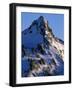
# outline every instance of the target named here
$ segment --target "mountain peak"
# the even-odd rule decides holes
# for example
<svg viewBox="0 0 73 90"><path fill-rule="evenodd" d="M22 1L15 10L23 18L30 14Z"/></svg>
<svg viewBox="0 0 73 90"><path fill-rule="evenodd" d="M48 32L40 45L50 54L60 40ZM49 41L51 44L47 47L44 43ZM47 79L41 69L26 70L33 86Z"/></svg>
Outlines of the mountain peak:
<svg viewBox="0 0 73 90"><path fill-rule="evenodd" d="M45 18L42 16L40 16L39 19L42 20Z"/></svg>
<svg viewBox="0 0 73 90"><path fill-rule="evenodd" d="M41 43L45 44L44 43L48 44L49 47L49 44L56 48L57 50L61 52L61 50L62 52L64 48L64 44L62 40L56 37L55 36L52 29L50 27L47 20L42 16L41 15L38 19L34 20L30 26L28 27L30 28L28 28L22 32L22 39L23 37L22 41L24 45L24 47L32 48L36 48L38 44L43 44ZM33 37L33 41L32 39Z"/></svg>
<svg viewBox="0 0 73 90"><path fill-rule="evenodd" d="M26 30L22 31L22 77L26 77L30 76L28 77L35 76L47 76L60 75L64 75L64 44L62 40L57 37L55 37L55 36L52 29L51 30L51 26L50 28L48 22L43 16L40 16L38 19L34 20L30 26Z"/></svg>

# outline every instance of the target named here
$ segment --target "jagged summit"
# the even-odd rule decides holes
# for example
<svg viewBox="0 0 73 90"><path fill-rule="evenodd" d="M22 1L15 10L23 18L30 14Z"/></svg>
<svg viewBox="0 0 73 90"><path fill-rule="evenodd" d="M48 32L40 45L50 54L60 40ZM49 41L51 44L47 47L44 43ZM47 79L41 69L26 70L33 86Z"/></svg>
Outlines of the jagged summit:
<svg viewBox="0 0 73 90"><path fill-rule="evenodd" d="M43 38L41 37L46 37L48 39L48 43L49 41L52 45L54 42L59 42L60 44L64 44L62 40L56 37L55 36L52 29L50 27L47 20L45 20L43 16L41 16L36 20L34 20L30 26L28 26L30 27L26 29L22 32L22 36L25 40L26 39L28 43L31 43L32 45L33 47L33 45L38 38L39 38L38 42L41 43L43 43ZM35 38L33 38L33 42L28 42L32 40L31 39L33 37ZM42 38L42 40L39 39ZM23 40L22 42L24 42ZM35 35L36 36L34 36L34 35ZM39 36L38 37L38 35L39 35ZM29 40L27 40L27 39L28 39ZM39 42L39 40L40 40L40 41ZM26 43L26 42L25 41L25 43ZM57 47L56 46L56 48L57 48ZM31 36L32 36L32 37L31 37Z"/></svg>
<svg viewBox="0 0 73 90"><path fill-rule="evenodd" d="M22 74L23 78L25 76L40 76L43 75L41 76L52 75L63 75L64 73L64 69L63 71L64 67L64 42L62 40L55 36L52 29L49 25L47 20L44 20L46 19L42 16L40 16L40 17L33 21L29 27L23 31L22 32L22 63L23 61L22 70ZM27 67L26 68L24 67L26 62L26 65L28 62L28 66L30 69L30 73ZM26 75L25 74L27 70L28 74ZM27 57L27 58L25 62L25 57ZM33 73L34 71L34 75ZM41 74L42 73L44 74Z"/></svg>

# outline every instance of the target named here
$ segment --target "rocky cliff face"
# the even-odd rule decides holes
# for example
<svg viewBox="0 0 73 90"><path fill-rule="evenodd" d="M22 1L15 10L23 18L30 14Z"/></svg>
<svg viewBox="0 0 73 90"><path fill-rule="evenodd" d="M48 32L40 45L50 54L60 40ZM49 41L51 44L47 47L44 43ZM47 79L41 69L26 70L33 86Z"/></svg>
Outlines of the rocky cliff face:
<svg viewBox="0 0 73 90"><path fill-rule="evenodd" d="M58 75L63 75L64 73L64 42L60 39L55 36L52 29L50 28L47 20L45 20L43 16L41 16L36 20L34 20L30 26L28 27L30 28L28 28L22 32L22 77L38 76L47 76L51 75L49 76Z"/></svg>

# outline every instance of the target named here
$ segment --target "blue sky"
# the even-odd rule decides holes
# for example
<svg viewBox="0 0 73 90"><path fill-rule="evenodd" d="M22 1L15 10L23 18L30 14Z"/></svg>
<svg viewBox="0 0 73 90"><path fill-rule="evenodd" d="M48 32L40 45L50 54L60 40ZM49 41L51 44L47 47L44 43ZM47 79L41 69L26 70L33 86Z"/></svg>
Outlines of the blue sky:
<svg viewBox="0 0 73 90"><path fill-rule="evenodd" d="M32 13L26 12L22 12L21 15L21 27L22 31L29 27L32 23L32 21L37 19L41 16L42 16L47 20L48 20L49 25L52 29L55 36L63 40L64 42L64 15L62 14L56 14L42 13Z"/></svg>

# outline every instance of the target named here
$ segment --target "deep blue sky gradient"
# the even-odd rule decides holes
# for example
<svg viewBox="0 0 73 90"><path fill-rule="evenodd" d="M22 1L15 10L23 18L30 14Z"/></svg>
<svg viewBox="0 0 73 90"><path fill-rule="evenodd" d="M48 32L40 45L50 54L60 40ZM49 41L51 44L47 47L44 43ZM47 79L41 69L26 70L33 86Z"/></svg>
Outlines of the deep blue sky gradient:
<svg viewBox="0 0 73 90"><path fill-rule="evenodd" d="M32 13L26 12L22 12L21 15L21 27L22 31L26 29L31 25L33 21L37 19L41 16L42 16L47 20L48 20L49 25L52 29L55 36L63 40L64 42L64 15L62 14L56 14L42 13Z"/></svg>

